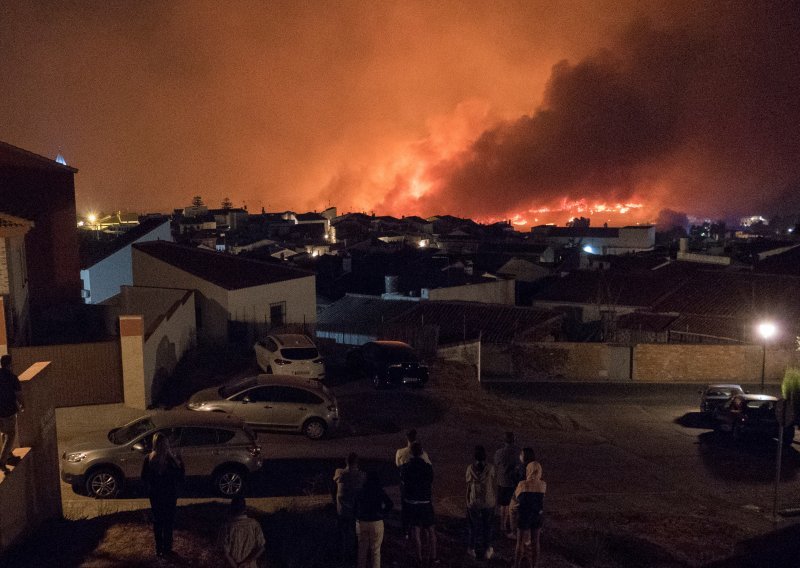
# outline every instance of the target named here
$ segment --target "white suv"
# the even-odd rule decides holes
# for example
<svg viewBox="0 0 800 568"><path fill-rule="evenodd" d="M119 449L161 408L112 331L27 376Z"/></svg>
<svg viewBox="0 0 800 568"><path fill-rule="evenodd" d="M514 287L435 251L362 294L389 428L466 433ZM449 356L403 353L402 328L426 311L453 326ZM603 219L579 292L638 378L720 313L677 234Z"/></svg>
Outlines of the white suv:
<svg viewBox="0 0 800 568"><path fill-rule="evenodd" d="M270 374L289 375L320 380L325 378L324 360L320 357L317 347L309 337L299 334L275 334L257 342L254 348L258 365L266 373Z"/></svg>

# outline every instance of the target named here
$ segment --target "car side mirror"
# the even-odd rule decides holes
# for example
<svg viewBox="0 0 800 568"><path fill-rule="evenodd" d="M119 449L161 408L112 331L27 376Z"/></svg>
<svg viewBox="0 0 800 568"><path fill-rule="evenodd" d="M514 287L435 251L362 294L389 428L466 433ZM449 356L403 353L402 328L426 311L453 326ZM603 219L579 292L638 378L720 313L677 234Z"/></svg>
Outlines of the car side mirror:
<svg viewBox="0 0 800 568"><path fill-rule="evenodd" d="M246 404L247 403L251 402L251 400L249 396L246 396L242 398L242 402Z"/></svg>
<svg viewBox="0 0 800 568"><path fill-rule="evenodd" d="M744 390L745 395L746 394L750 394L750 391L748 390Z"/></svg>
<svg viewBox="0 0 800 568"><path fill-rule="evenodd" d="M141 453L148 453L148 449L147 448L142 442L137 442L131 447L135 450Z"/></svg>

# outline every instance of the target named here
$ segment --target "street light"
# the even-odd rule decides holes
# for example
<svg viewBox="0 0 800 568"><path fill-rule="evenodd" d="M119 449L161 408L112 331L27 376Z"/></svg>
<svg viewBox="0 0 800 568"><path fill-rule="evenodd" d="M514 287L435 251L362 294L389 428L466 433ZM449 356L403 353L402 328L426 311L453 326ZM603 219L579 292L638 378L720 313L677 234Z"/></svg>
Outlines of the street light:
<svg viewBox="0 0 800 568"><path fill-rule="evenodd" d="M766 343L777 334L778 329L775 323L768 321L762 321L757 326L757 331L762 339L762 355L761 378L761 392L764 393L765 373L766 349Z"/></svg>

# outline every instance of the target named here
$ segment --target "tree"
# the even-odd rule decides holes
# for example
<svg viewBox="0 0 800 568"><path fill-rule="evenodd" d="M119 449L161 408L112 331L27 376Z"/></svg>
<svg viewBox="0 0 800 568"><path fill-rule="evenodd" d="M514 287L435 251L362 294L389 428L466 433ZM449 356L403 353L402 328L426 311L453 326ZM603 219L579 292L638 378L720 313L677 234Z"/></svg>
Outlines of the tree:
<svg viewBox="0 0 800 568"><path fill-rule="evenodd" d="M228 197L224 197L221 204L222 208L222 209L227 210L231 209L233 205L231 201Z"/></svg>
<svg viewBox="0 0 800 568"><path fill-rule="evenodd" d="M197 195L192 198L192 205L195 207L199 207L204 205L204 203L201 196Z"/></svg>

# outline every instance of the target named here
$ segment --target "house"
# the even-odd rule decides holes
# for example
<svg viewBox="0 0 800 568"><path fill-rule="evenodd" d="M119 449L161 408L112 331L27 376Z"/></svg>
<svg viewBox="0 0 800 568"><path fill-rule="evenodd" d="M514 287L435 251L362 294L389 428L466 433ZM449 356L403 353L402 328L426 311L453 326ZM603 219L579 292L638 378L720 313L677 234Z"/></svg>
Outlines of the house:
<svg viewBox="0 0 800 568"><path fill-rule="evenodd" d="M207 212L214 217L217 228L224 230L235 230L247 227L249 215L247 209L237 208L223 208L221 209L212 209Z"/></svg>
<svg viewBox="0 0 800 568"><path fill-rule="evenodd" d="M266 329L293 324L313 324L316 320L316 287L314 274L277 263L264 262L185 246L163 241L133 244L133 285L190 290L196 291L197 327L198 341L220 344L230 341L248 342L257 334Z"/></svg>
<svg viewBox="0 0 800 568"><path fill-rule="evenodd" d="M654 250L655 243L655 227L651 225L637 226L629 226L618 228L581 226L563 227L545 225L531 228L532 234L548 244L557 248L565 248L578 247L589 253L615 255Z"/></svg>
<svg viewBox="0 0 800 568"><path fill-rule="evenodd" d="M30 342L30 320L28 274L25 247L25 236L33 227L33 222L0 212L0 296L3 300L7 344L15 345L26 344Z"/></svg>
<svg viewBox="0 0 800 568"><path fill-rule="evenodd" d="M81 286L76 221L74 178L77 169L0 141L0 212L32 223L25 235L25 248L28 271L29 299L32 312L38 312L66 302L80 303Z"/></svg>
<svg viewBox="0 0 800 568"><path fill-rule="evenodd" d="M550 275L550 270L532 261L521 258L514 257L509 260L497 270L497 274L504 277L511 278L519 282L533 283Z"/></svg>
<svg viewBox="0 0 800 568"><path fill-rule="evenodd" d="M119 293L121 285L133 285L132 262L132 246L137 243L159 240L172 241L169 218L164 217L147 219L134 228L129 230L110 243L109 246L90 257L82 259L81 278L83 285L82 295L86 304L97 304Z"/></svg>

